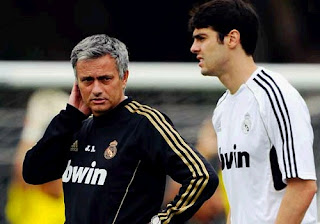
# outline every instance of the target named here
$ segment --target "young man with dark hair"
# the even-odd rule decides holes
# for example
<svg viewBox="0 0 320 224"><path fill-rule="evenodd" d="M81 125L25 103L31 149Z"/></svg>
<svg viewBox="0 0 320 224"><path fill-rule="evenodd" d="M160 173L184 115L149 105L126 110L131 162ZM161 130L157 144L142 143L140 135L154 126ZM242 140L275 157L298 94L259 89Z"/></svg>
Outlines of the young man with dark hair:
<svg viewBox="0 0 320 224"><path fill-rule="evenodd" d="M305 223L317 224L316 193L317 189L313 151L313 132L308 109L303 99L296 89L284 79L281 75L256 65L253 56L257 42L259 23L258 17L254 9L249 3L239 0L212 0L192 9L189 24L194 40L190 51L196 55L203 75L217 77L227 90L217 103L212 119L217 138L219 155L222 167L223 177L230 205L230 223L240 224L257 223L261 224L280 223L286 224Z"/></svg>

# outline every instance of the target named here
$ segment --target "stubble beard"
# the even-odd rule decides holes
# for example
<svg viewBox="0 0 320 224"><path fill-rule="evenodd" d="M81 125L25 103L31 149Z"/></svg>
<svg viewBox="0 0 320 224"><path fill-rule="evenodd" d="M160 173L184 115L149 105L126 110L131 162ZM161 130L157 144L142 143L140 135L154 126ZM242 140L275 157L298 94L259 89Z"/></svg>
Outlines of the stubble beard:
<svg viewBox="0 0 320 224"><path fill-rule="evenodd" d="M201 69L201 74L204 76L216 76L216 74L214 72L207 69Z"/></svg>

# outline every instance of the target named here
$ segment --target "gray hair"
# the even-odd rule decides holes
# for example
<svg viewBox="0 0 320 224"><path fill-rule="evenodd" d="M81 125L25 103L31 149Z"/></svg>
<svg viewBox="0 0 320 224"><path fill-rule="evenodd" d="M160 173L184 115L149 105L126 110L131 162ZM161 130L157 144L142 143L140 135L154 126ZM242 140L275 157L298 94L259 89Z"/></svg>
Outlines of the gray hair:
<svg viewBox="0 0 320 224"><path fill-rule="evenodd" d="M110 37L104 34L97 34L99 35L94 35L87 37L78 43L73 49L70 57L72 66L74 70L76 76L77 76L76 71L76 65L79 60L82 60L98 58L103 56L108 55L115 59L120 78L123 79L124 74L128 69L129 60L128 51L126 45L117 39L112 37Z"/></svg>

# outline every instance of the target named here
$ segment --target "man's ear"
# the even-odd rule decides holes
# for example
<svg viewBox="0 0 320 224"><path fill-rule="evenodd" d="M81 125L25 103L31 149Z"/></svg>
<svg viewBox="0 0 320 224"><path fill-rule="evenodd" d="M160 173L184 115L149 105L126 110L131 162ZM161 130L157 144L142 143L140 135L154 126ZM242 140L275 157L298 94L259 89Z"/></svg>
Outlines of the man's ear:
<svg viewBox="0 0 320 224"><path fill-rule="evenodd" d="M234 29L232 30L228 33L227 38L226 45L227 43L230 48L235 48L236 46L240 44L240 32L238 30Z"/></svg>
<svg viewBox="0 0 320 224"><path fill-rule="evenodd" d="M124 74L122 79L123 89L125 89L127 84L129 73L128 69Z"/></svg>

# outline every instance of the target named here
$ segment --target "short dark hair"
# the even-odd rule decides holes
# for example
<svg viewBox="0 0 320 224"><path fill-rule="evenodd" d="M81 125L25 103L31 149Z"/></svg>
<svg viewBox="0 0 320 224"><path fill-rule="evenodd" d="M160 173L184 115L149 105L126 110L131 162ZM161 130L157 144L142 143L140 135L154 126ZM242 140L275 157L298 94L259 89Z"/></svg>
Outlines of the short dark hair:
<svg viewBox="0 0 320 224"><path fill-rule="evenodd" d="M257 14L254 8L250 3L239 0L212 0L203 4L193 8L190 12L189 29L191 32L195 29L206 28L210 27L217 32L218 32L220 41L223 42L224 37L233 29L237 29L240 33L240 38L241 44L243 48L247 55L253 55L256 47L258 37L259 27L259 19Z"/></svg>

